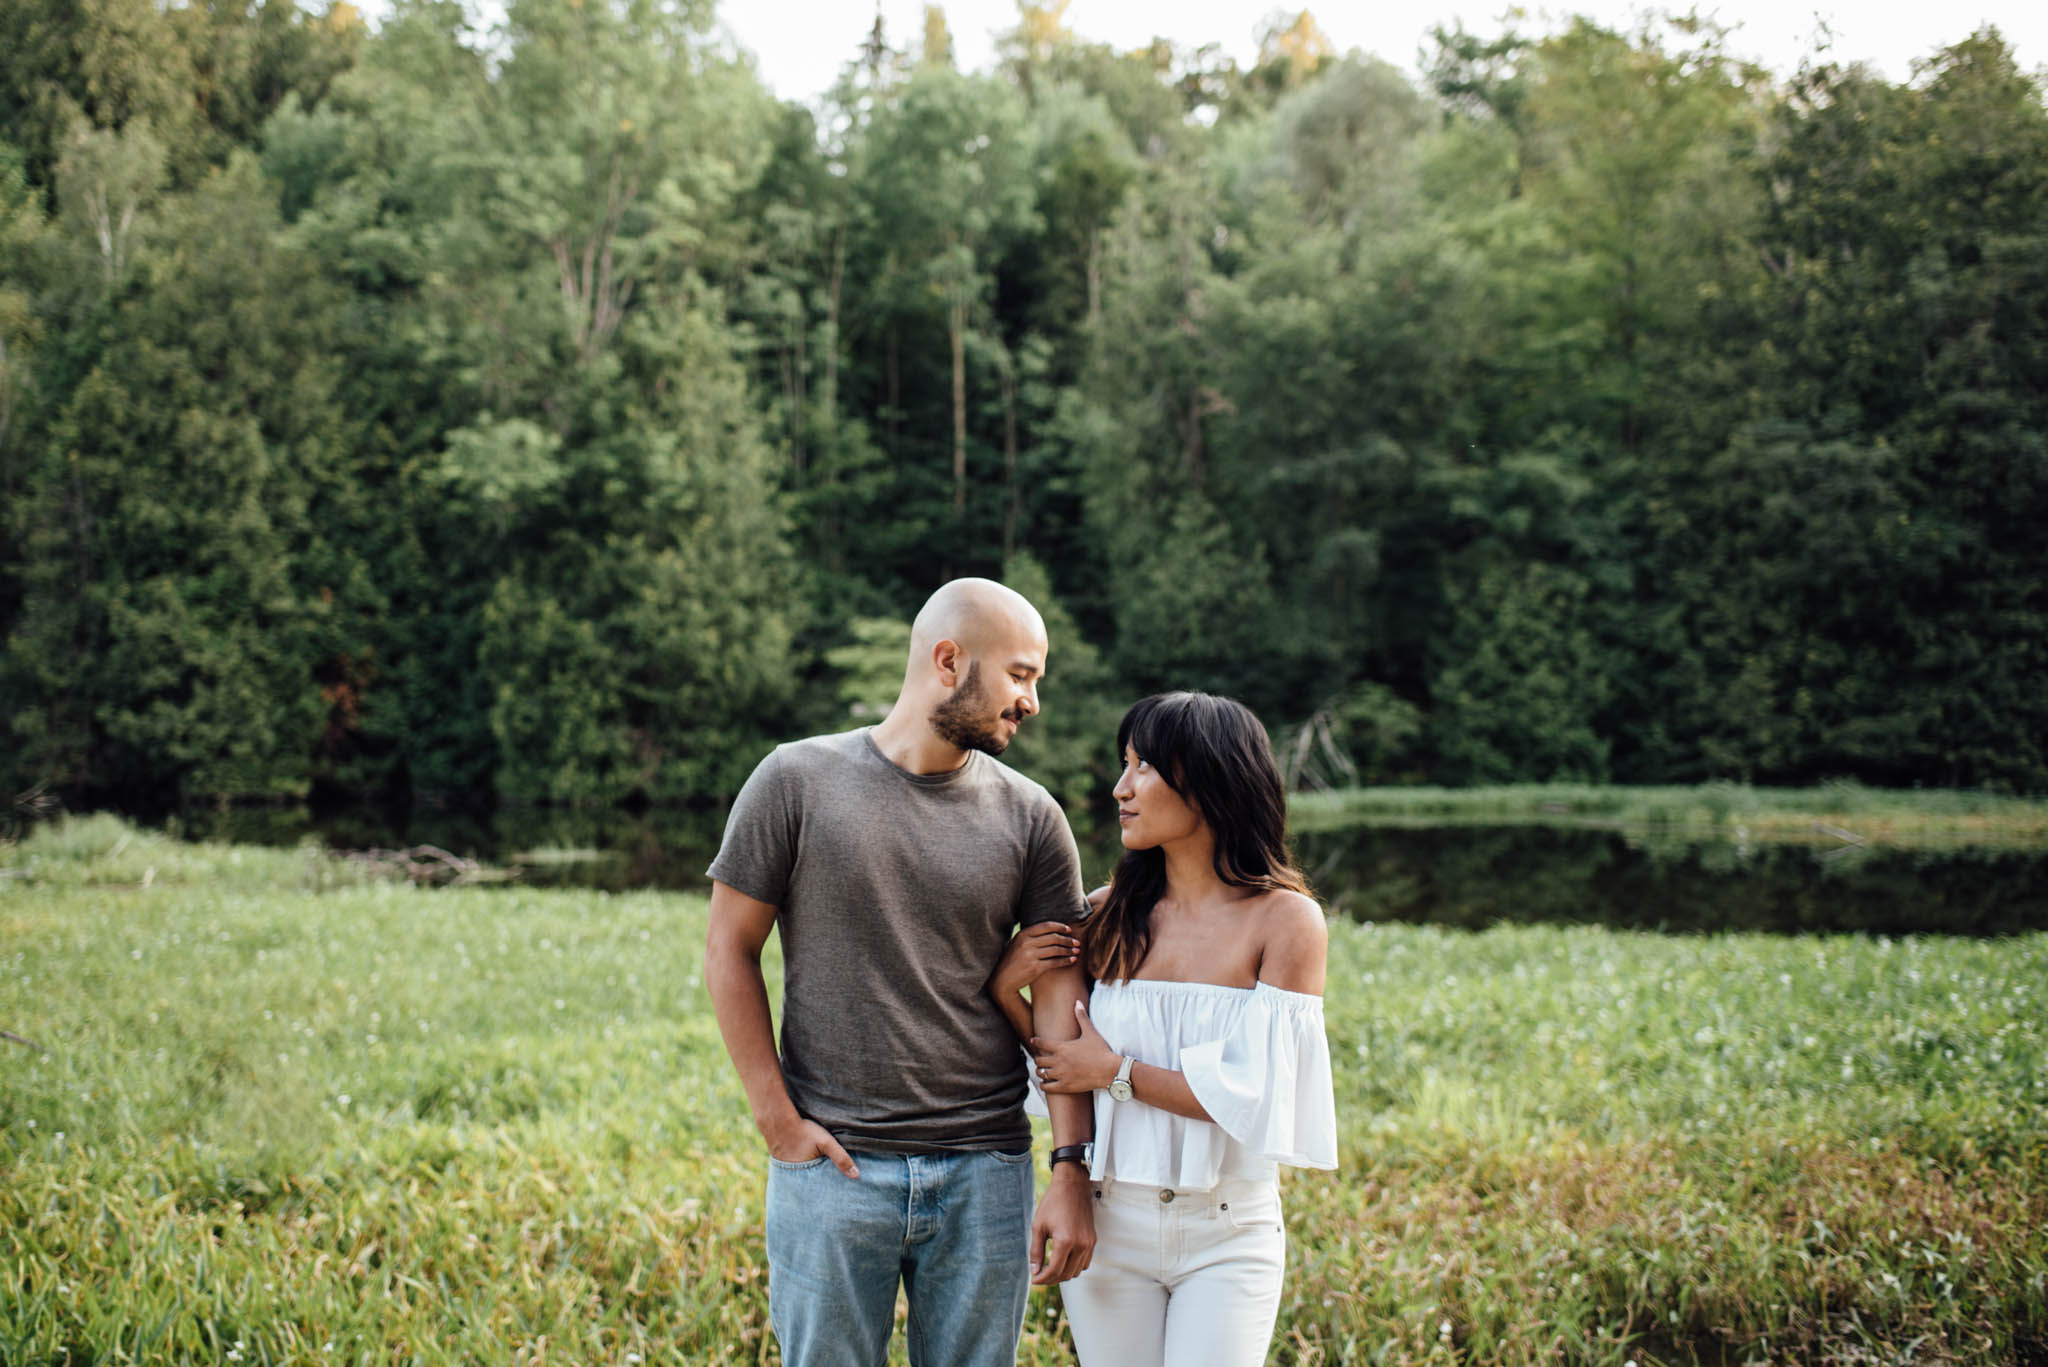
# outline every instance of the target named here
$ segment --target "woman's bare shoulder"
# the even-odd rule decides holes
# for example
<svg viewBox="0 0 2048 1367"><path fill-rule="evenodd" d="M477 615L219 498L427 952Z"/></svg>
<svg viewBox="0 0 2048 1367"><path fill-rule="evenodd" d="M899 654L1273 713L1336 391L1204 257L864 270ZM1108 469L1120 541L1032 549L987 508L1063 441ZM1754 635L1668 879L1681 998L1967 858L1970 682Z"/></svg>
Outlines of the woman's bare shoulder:
<svg viewBox="0 0 2048 1367"><path fill-rule="evenodd" d="M1328 928L1322 908L1313 898L1301 893L1282 890L1262 895L1259 908L1264 930L1258 980L1286 990L1319 995L1323 992L1327 958Z"/></svg>
<svg viewBox="0 0 2048 1367"><path fill-rule="evenodd" d="M1106 901L1108 897L1110 889L1108 885L1103 885L1088 894L1086 900L1090 911L1099 911Z"/></svg>

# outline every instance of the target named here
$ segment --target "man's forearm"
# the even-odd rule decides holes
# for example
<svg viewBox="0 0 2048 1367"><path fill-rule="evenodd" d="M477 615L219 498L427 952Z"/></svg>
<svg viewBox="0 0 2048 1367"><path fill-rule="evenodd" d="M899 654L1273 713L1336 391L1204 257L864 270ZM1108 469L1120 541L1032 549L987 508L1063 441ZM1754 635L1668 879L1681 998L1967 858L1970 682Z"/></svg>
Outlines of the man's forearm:
<svg viewBox="0 0 2048 1367"><path fill-rule="evenodd" d="M1085 997L1086 979L1078 968L1051 970L1034 982L1032 993L1033 1033L1040 1039L1057 1042L1077 1038L1081 1030L1073 1008ZM1055 1147L1091 1141L1093 1134L1093 1094L1072 1095L1048 1094L1046 1100Z"/></svg>
<svg viewBox="0 0 2048 1367"><path fill-rule="evenodd" d="M766 1136L800 1118L788 1094L774 1040L772 1019L765 982L758 960L742 954L713 952L706 957L706 977L721 1035L744 1088L758 1129Z"/></svg>
<svg viewBox="0 0 2048 1367"><path fill-rule="evenodd" d="M1077 1275L1089 1266L1095 1244L1094 1215L1088 1166L1076 1163L1055 1164L1034 1216L1030 1260L1033 1285L1050 1285ZM1085 977L1078 967L1048 971L1033 984L1033 1030L1039 1040L1066 1041L1079 1035L1079 1023L1074 1009L1086 991ZM1090 1141L1093 1135L1092 1095L1048 1094L1046 1098L1055 1148Z"/></svg>
<svg viewBox="0 0 2048 1367"><path fill-rule="evenodd" d="M1006 1019L1021 1044L1027 1046L1033 1032L1032 1009L1030 1003L1021 993L1013 992L1006 995L998 994L996 1000Z"/></svg>

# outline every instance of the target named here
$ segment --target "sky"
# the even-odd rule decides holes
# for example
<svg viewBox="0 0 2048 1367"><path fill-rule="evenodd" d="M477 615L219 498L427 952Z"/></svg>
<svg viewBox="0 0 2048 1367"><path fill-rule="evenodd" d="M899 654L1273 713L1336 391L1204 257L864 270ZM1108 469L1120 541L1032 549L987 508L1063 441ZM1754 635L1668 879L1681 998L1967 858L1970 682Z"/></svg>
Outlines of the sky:
<svg viewBox="0 0 2048 1367"><path fill-rule="evenodd" d="M1864 62L1894 81L1909 79L1912 62L1966 37L1984 22L1998 26L2024 69L2048 67L2048 4L2041 0L1844 0L1699 0L1696 11L1732 30L1731 50L1786 75L1795 70L1824 31L1830 35L1830 60ZM876 0L719 0L720 21L738 46L754 54L762 80L782 99L812 102L826 90L872 28ZM1283 8L1269 0L1071 0L1065 24L1081 37L1127 50L1147 45L1156 34L1188 47L1214 41L1242 63L1255 56L1261 20ZM1340 54L1356 48L1414 73L1420 44L1433 25L1462 23L1474 33L1495 34L1508 7L1499 0L1403 0L1399 3L1347 0L1308 6ZM993 34L1016 26L1016 0L950 0L943 4L959 68L986 71L994 62ZM1525 6L1521 31L1549 31L1559 15L1583 14L1612 26L1628 28L1642 7L1622 0L1585 0L1560 7ZM914 45L922 36L924 0L880 0L879 6L892 46ZM1661 8L1683 9L1678 0Z"/></svg>

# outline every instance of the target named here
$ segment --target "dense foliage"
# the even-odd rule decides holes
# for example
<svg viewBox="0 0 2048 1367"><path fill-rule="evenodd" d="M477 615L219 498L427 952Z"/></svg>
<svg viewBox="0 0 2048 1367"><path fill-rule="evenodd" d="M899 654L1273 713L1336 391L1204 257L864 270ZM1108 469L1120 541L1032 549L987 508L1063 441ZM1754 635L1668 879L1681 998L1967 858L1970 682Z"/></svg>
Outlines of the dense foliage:
<svg viewBox="0 0 2048 1367"><path fill-rule="evenodd" d="M848 724L924 593L954 573L1006 574L1033 589L1056 626L1047 716L1017 757L1073 800L1099 783L1120 702L1163 685L1235 692L1283 732L1302 781L1862 781L2048 791L2048 144L2043 92L1990 30L1931 55L1908 84L1818 62L1787 78L1738 65L1693 21L1618 33L1581 21L1545 35L1440 33L1422 85L1368 56L1334 57L1304 15L1243 70L1205 49L1116 52L1061 27L1058 6L1024 6L994 75L954 71L940 14L908 52L878 26L818 108L777 103L712 33L708 0L514 0L493 29L454 0L406 0L372 33L348 6L18 0L0 18L0 787L128 797L308 789L671 802L726 794L772 737Z"/></svg>

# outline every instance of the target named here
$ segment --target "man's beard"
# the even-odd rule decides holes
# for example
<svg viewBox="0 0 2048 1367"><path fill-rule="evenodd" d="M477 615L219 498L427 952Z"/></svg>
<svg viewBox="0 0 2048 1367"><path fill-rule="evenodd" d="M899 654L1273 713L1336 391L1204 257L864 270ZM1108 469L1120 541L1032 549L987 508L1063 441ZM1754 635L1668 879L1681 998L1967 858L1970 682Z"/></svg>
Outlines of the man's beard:
<svg viewBox="0 0 2048 1367"><path fill-rule="evenodd" d="M1008 747L1010 737L999 724L1004 718L1021 721L1021 713L1006 712L995 718L987 717L988 700L981 686L979 662L971 662L961 687L934 706L929 717L932 728L941 739L962 750L975 750L998 756Z"/></svg>

